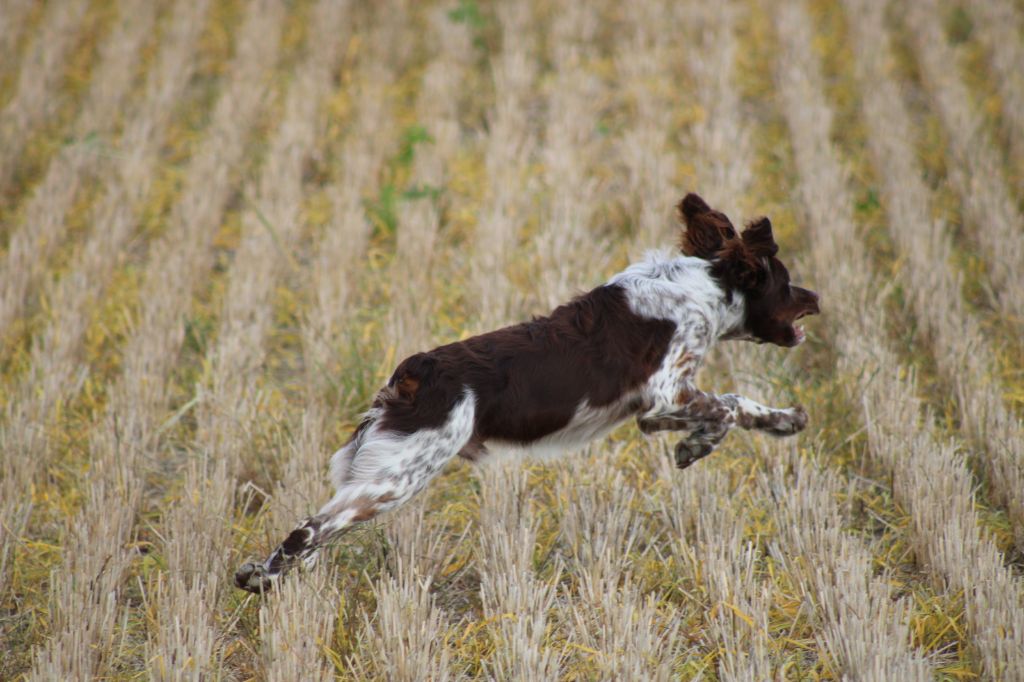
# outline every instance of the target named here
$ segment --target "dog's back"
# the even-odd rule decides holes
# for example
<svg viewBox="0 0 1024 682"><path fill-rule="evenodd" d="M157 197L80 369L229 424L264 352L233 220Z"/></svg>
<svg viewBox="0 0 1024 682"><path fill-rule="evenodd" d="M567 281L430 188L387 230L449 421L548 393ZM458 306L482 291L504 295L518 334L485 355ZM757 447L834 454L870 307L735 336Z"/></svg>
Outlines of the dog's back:
<svg viewBox="0 0 1024 682"><path fill-rule="evenodd" d="M630 309L623 288L603 285L540 318L417 354L401 363L378 398L383 428L402 433L437 427L467 388L477 397L473 440L481 445L488 442L526 446L568 427L580 410L611 408L613 413L623 412L623 403L660 365L676 327L670 321L641 318ZM636 411L635 405L619 419Z"/></svg>

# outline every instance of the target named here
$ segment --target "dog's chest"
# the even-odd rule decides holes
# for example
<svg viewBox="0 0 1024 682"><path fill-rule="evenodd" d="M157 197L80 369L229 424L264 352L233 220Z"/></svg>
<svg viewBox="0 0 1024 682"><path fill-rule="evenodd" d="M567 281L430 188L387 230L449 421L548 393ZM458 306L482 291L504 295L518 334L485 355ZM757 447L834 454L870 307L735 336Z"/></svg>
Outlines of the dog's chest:
<svg viewBox="0 0 1024 682"><path fill-rule="evenodd" d="M698 318L679 326L669 345L661 364L648 380L643 392L649 403L649 408L660 408L681 402L683 394L692 383L694 376L699 368L708 349L710 338L710 327L704 318Z"/></svg>

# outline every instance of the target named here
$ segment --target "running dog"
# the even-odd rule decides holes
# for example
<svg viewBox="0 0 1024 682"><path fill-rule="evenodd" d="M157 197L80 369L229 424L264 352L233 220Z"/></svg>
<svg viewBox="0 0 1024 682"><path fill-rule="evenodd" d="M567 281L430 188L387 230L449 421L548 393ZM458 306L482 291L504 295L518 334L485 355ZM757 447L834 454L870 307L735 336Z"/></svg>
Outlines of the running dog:
<svg viewBox="0 0 1024 682"><path fill-rule="evenodd" d="M263 563L246 563L235 573L236 586L252 592L267 592L284 571L299 562L311 562L325 542L356 524L399 506L421 492L455 455L477 462L495 448L518 447L532 451L568 451L601 437L632 416L645 434L667 429L689 433L675 448L675 463L681 469L708 455L734 426L786 437L804 429L808 418L801 406L776 410L739 395L715 395L696 388L694 376L711 346L718 340L740 339L792 348L806 339L796 320L820 312L817 294L791 284L788 271L779 259L770 221L762 216L738 234L730 220L695 194L688 194L677 207L683 226L680 254L654 253L546 316L410 356L399 365L347 442L331 459L330 473L336 492L315 516L303 520Z"/></svg>

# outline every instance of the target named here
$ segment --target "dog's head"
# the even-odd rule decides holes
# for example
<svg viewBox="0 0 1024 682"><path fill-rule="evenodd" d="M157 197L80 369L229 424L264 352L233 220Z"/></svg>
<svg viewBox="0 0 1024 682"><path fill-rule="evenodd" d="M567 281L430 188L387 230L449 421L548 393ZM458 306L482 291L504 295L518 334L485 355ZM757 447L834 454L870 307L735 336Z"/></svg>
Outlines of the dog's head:
<svg viewBox="0 0 1024 682"><path fill-rule="evenodd" d="M771 222L765 217L754 220L739 235L726 215L710 207L699 195L690 193L678 205L680 218L685 226L681 246L683 253L710 261L712 274L723 286L729 295L739 291L745 298L745 318L743 328L733 336L787 347L796 346L805 339L803 330L794 323L802 317L819 313L818 295L812 291L791 285L789 272L777 257L778 247L773 238Z"/></svg>

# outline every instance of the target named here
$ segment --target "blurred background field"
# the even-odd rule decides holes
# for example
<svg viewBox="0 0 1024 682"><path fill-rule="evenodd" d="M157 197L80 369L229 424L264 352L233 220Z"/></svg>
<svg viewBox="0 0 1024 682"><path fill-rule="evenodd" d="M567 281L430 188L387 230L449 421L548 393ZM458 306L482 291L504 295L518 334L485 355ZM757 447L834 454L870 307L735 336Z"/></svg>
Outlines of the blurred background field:
<svg viewBox="0 0 1024 682"><path fill-rule="evenodd" d="M0 590L0 679L381 679L1023 680L1024 667L1024 3L1017 0L494 1L194 0L4 0L0 5ZM701 387L742 392L772 405L804 404L812 417L807 432L785 442L734 432L715 455L680 473L671 466L671 438L647 439L629 424L587 450L556 461L454 462L414 504L344 537L321 564L263 600L233 589L230 578L240 562L265 553L328 495L326 464L397 361L409 353L527 318L598 284L647 250L677 243L672 204L692 189L739 221L768 214L796 281L822 293L822 316L808 321L809 342L794 351L731 342L715 350Z"/></svg>

